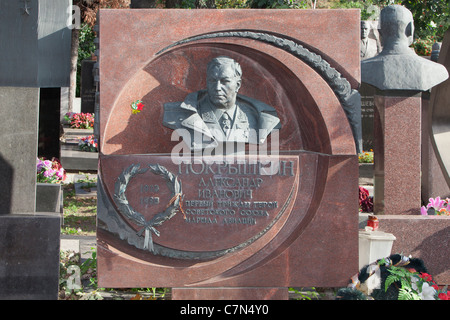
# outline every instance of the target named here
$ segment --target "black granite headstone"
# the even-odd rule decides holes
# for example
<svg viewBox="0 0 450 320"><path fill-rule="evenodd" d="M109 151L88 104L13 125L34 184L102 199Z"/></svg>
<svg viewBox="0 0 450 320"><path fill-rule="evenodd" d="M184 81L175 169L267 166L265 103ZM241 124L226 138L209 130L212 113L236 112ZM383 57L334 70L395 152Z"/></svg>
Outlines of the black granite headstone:
<svg viewBox="0 0 450 320"><path fill-rule="evenodd" d="M36 214L30 215L5 215L0 220L0 299L21 299L58 299L59 280L60 218L59 213L41 215Z"/></svg>
<svg viewBox="0 0 450 320"><path fill-rule="evenodd" d="M359 91L361 95L361 115L362 137L363 151L368 151L374 148L374 138L373 134L374 130L374 97L375 89L369 85L362 83Z"/></svg>
<svg viewBox="0 0 450 320"><path fill-rule="evenodd" d="M66 26L69 17L68 8L72 6L72 0L22 0L20 1L0 1L0 86L35 87L62 87L69 86L70 68L71 30Z"/></svg>
<svg viewBox="0 0 450 320"><path fill-rule="evenodd" d="M59 212L36 212L36 158L38 154L38 122L40 93L46 93L39 88L57 88L69 86L70 68L71 30L68 25L71 0L22 0L20 1L0 1L0 118L4 120L0 129L0 164L2 168L0 175L2 198L0 202L0 299L57 299L59 283L59 260L61 216Z"/></svg>
<svg viewBox="0 0 450 320"><path fill-rule="evenodd" d="M0 127L0 156L2 160L0 173L1 189L2 194L0 204L8 203L8 206L0 206L0 215L12 213L34 213L35 204L36 163L37 149L38 118L39 96L39 88L0 87L0 118L5 120Z"/></svg>
<svg viewBox="0 0 450 320"><path fill-rule="evenodd" d="M93 69L96 61L92 60L83 60L81 70L81 87L80 91L81 99L81 112L86 113L94 113L95 105L95 100L96 86L94 80Z"/></svg>
<svg viewBox="0 0 450 320"><path fill-rule="evenodd" d="M50 159L54 157L60 158L60 146L59 148L60 140L59 141L60 133L60 110L61 92L60 88L41 88L40 91L39 118L39 133L38 156Z"/></svg>

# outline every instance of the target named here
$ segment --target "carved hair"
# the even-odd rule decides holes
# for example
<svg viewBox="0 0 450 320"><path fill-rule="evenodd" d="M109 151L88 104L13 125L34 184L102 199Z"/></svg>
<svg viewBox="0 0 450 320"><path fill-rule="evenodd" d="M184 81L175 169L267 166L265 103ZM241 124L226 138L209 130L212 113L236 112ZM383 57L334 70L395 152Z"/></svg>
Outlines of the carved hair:
<svg viewBox="0 0 450 320"><path fill-rule="evenodd" d="M234 71L236 77L240 79L242 75L242 71L241 67L239 63L233 59L226 56L220 56L213 59L208 63L207 68L207 73L209 73L209 71L212 67L227 64L231 65Z"/></svg>
<svg viewBox="0 0 450 320"><path fill-rule="evenodd" d="M381 11L380 16L380 25L383 38L384 37L408 37L412 36L413 30L413 17L411 12L406 8L400 5L391 5L386 7Z"/></svg>

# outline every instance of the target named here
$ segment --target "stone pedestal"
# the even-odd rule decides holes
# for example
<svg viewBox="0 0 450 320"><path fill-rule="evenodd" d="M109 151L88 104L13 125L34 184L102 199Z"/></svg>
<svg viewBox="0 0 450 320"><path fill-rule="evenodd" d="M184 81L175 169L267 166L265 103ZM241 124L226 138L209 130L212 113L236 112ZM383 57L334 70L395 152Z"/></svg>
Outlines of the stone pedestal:
<svg viewBox="0 0 450 320"><path fill-rule="evenodd" d="M438 285L450 285L450 271L448 264L450 253L450 248L448 244L450 236L450 218L445 216L429 216L383 215L379 217L381 231L394 234L396 238L392 247L392 253L402 253L406 255L410 255L415 258L419 258L423 260L429 272Z"/></svg>
<svg viewBox="0 0 450 320"><path fill-rule="evenodd" d="M421 95L414 91L409 92L401 91L395 93L383 91L385 92L378 92L375 98L376 113L375 117L374 134L375 138L374 155L374 214L420 214L421 196Z"/></svg>
<svg viewBox="0 0 450 320"><path fill-rule="evenodd" d="M32 299L45 300L58 298L59 276L59 259L60 237L61 217L59 213L43 213L41 214L12 214L0 216L0 262L0 299L12 299L17 300Z"/></svg>
<svg viewBox="0 0 450 320"><path fill-rule="evenodd" d="M63 213L63 200L61 186L60 184L44 183L37 183L36 190L36 212L58 212Z"/></svg>
<svg viewBox="0 0 450 320"><path fill-rule="evenodd" d="M64 127L64 136L65 140L64 143L61 143L61 163L64 169L68 170L91 171L96 171L98 168L98 152L91 152L81 151L78 146L80 139L84 138L93 134L93 129L75 129Z"/></svg>
<svg viewBox="0 0 450 320"><path fill-rule="evenodd" d="M269 288L259 287L255 288L247 287L224 287L220 288L172 288L172 300L289 300L289 295L288 288Z"/></svg>
<svg viewBox="0 0 450 320"><path fill-rule="evenodd" d="M25 1L0 1L0 42L2 46L0 53L0 117L3 121L0 130L0 164L2 168L0 175L0 189L2 193L0 200L0 299L57 299L59 282L60 213L35 213L36 199L36 160L38 152L38 121L40 96L45 98L39 88L56 88L68 86L69 82L70 64L71 30L67 26L67 10L73 3L69 0L27 0ZM56 97L51 95L52 100L60 98L58 93ZM55 109L52 101L50 109Z"/></svg>
<svg viewBox="0 0 450 320"><path fill-rule="evenodd" d="M430 92L424 92L422 98L422 175L422 201L427 204L430 198L435 198L439 196L441 199L445 199L446 197L450 197L450 189L446 180L446 170L440 165L439 161L440 155L437 150L433 146L433 137L431 134L431 124L429 120L432 111L432 107L430 104Z"/></svg>
<svg viewBox="0 0 450 320"><path fill-rule="evenodd" d="M35 198L37 143L39 95L39 88L9 87L0 87L0 117L4 120L0 130L0 164L2 168L0 175L0 189L2 193L2 197L0 197L0 215L17 212L30 213L35 211Z"/></svg>

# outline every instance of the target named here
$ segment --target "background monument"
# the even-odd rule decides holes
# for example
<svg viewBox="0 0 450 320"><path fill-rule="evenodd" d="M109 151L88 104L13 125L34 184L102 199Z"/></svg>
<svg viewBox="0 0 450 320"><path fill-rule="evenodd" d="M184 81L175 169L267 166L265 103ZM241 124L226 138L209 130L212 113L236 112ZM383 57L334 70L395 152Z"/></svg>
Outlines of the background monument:
<svg viewBox="0 0 450 320"><path fill-rule="evenodd" d="M0 202L0 299L57 299L58 295L59 277L60 213L36 212L36 161L38 149L38 124L41 90L68 85L71 31L66 25L68 18L67 9L73 4L68 0L26 0L24 1L0 1L0 115L4 122L0 130L0 160L3 168L0 179L2 195Z"/></svg>
<svg viewBox="0 0 450 320"><path fill-rule="evenodd" d="M362 82L371 85L378 90L375 95L375 104L377 111L375 118L375 139L374 156L375 183L374 209L376 213L393 214L417 214L421 205L421 156L412 157L406 163L400 155L407 154L421 154L421 92L428 90L448 78L448 71L441 65L418 56L410 47L413 37L414 23L411 11L399 5L393 5L382 9L380 16L380 31L383 49L379 55L361 62Z"/></svg>
<svg viewBox="0 0 450 320"><path fill-rule="evenodd" d="M396 238L391 252L406 252L427 262L427 267L437 283L449 283L449 270L442 266L447 264L449 248L438 244L448 237L449 221L447 217L437 216L420 216L421 198L421 153L422 131L421 127L422 117L422 93L448 80L448 71L444 66L416 55L409 46L413 40L414 26L411 12L402 6L394 5L382 9L380 17L380 30L383 47L383 52L373 58L361 62L361 81L376 88L375 101L376 110L374 160L375 169L374 178L374 210L380 221L380 230L394 234ZM409 155L407 162L404 155Z"/></svg>

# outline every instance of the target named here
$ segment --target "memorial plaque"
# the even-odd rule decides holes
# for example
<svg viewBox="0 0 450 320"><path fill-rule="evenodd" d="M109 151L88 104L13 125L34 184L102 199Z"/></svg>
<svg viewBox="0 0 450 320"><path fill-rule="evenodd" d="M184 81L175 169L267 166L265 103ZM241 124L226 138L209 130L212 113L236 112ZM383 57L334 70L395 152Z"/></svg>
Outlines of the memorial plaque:
<svg viewBox="0 0 450 320"><path fill-rule="evenodd" d="M361 95L361 106L362 128L362 135L363 151L369 151L374 149L374 115L375 111L374 100L375 88L366 84L362 84L359 91Z"/></svg>
<svg viewBox="0 0 450 320"><path fill-rule="evenodd" d="M358 227L357 206L358 165L351 116L356 89L359 85L359 12L355 10L276 10L153 10L101 10L99 31L100 51L100 137L97 229L99 285L103 287L248 287L343 286L358 269ZM342 34L342 43L328 41L331 34ZM338 263L339 270L330 271Z"/></svg>

